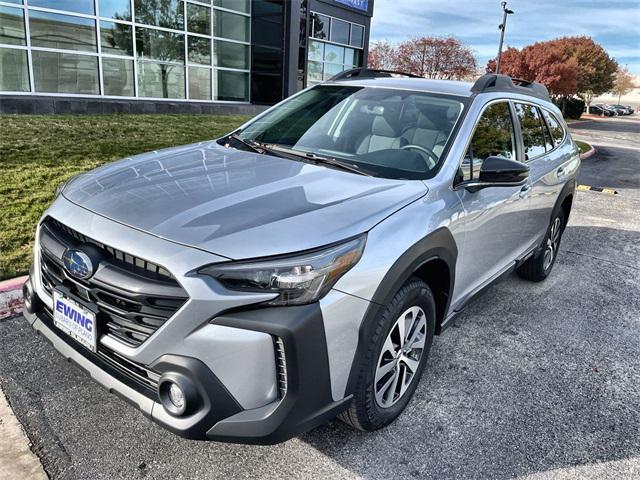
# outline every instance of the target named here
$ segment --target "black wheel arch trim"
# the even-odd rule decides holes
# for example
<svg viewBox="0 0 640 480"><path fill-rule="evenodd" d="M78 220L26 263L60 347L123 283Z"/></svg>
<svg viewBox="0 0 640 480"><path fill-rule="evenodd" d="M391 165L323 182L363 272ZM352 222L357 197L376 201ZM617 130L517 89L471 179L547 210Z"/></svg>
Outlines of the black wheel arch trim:
<svg viewBox="0 0 640 480"><path fill-rule="evenodd" d="M455 270L458 253L457 245L449 229L445 227L440 227L424 237L403 253L388 271L376 290L366 311L359 330L358 344L351 368L345 392L345 396L351 395L354 391L358 380L361 364L365 356L368 344L366 340L372 336L375 325L374 319L383 311L403 284L419 269L432 260L442 260L447 264L449 271L449 293L444 311L445 315L449 308L455 281Z"/></svg>

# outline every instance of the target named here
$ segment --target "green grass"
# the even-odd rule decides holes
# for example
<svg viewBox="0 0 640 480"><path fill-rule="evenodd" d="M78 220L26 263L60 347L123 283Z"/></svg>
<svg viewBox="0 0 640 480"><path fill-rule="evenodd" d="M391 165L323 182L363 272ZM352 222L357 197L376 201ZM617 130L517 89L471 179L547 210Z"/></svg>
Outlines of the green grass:
<svg viewBox="0 0 640 480"><path fill-rule="evenodd" d="M588 144L588 143L580 141L575 141L580 150L581 155L582 154L590 150L591 149L591 145Z"/></svg>
<svg viewBox="0 0 640 480"><path fill-rule="evenodd" d="M56 186L73 175L94 168L107 162L142 152L215 138L224 134L247 120L247 116L203 115L122 115L41 116L37 115L0 116L0 280L27 273L31 260L34 232L38 219L53 199Z"/></svg>

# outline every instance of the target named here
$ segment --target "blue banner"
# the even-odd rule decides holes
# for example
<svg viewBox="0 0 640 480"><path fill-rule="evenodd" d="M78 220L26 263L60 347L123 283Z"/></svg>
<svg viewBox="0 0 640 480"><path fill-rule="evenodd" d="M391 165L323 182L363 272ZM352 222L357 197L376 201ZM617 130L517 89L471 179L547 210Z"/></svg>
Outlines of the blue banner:
<svg viewBox="0 0 640 480"><path fill-rule="evenodd" d="M348 6L355 9L361 10L367 12L368 10L368 4L369 0L334 0L338 3L340 3Z"/></svg>

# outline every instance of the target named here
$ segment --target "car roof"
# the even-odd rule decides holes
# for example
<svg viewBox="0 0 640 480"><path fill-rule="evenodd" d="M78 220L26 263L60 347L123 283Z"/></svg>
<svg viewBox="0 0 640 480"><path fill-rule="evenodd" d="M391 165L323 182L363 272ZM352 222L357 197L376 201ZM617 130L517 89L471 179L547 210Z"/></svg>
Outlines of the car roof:
<svg viewBox="0 0 640 480"><path fill-rule="evenodd" d="M471 89L474 85L472 82L468 82L449 80L440 80L416 78L390 77L368 78L359 78L355 77L348 80L344 79L333 82L329 81L322 84L325 85L348 85L369 87L384 88L419 91L469 97L474 93Z"/></svg>

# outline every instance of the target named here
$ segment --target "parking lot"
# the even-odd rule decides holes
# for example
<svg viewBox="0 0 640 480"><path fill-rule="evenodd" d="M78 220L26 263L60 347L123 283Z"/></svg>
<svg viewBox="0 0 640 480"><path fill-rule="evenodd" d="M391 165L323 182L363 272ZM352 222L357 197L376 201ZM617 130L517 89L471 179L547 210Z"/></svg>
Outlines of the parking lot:
<svg viewBox="0 0 640 480"><path fill-rule="evenodd" d="M618 194L579 192L554 271L546 282L534 285L511 275L475 300L435 342L428 367L412 402L398 422L377 433L362 434L335 420L285 444L263 447L198 442L181 439L153 424L127 403L103 390L74 365L66 363L45 341L35 335L22 316L0 321L0 384L50 477L67 479L166 478L493 478L640 478L640 214L640 116L575 124L573 134L595 145L599 153L584 161L579 183L618 190Z"/></svg>

